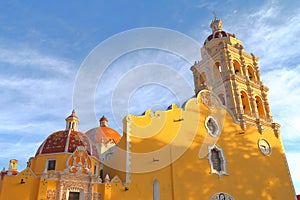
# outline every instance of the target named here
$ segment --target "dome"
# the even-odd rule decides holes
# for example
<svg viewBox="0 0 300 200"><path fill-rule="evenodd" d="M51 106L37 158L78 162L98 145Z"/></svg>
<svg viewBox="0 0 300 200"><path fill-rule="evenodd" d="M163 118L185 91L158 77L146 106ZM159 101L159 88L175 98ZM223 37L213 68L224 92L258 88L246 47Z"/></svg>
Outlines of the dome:
<svg viewBox="0 0 300 200"><path fill-rule="evenodd" d="M107 127L103 126L105 127L101 127L90 129L90 130L86 132L86 135L92 140L97 143L101 143L105 144L109 142L109 141L113 141L116 144L120 142L121 138L120 134L118 132L111 128Z"/></svg>
<svg viewBox="0 0 300 200"><path fill-rule="evenodd" d="M215 19L211 22L210 26L212 30L212 34L208 36L204 43L204 45L208 42L214 39L230 37L234 37L235 39L235 35L233 34L228 33L222 30L222 21L218 19L215 16Z"/></svg>
<svg viewBox="0 0 300 200"><path fill-rule="evenodd" d="M228 33L222 30L217 30L219 31L216 31L212 34L208 36L204 43L205 44L210 41L214 39L229 37L235 37L235 35L230 33Z"/></svg>
<svg viewBox="0 0 300 200"><path fill-rule="evenodd" d="M89 155L99 159L99 155L96 147L90 139L84 134L78 131L78 125L79 119L76 115L74 110L73 110L71 115L65 119L66 123L66 130L58 131L53 133L49 135L46 139L40 146L37 151L35 156L46 154L61 153L73 153L79 145L80 146L84 146L86 149Z"/></svg>
<svg viewBox="0 0 300 200"><path fill-rule="evenodd" d="M58 131L53 133L47 137L45 141L41 144L37 151L35 156L46 154L61 153L73 153L79 145L80 146L84 146L90 156L94 156L95 158L99 158L98 154L97 149L91 140L84 134L80 132L72 130L65 130L61 131Z"/></svg>
<svg viewBox="0 0 300 200"><path fill-rule="evenodd" d="M108 121L106 117L104 116L102 116L100 120L100 127L94 128L86 132L86 135L93 141L97 143L107 144L108 142L112 142L116 144L120 142L121 138L121 135L115 130L109 127L108 126Z"/></svg>

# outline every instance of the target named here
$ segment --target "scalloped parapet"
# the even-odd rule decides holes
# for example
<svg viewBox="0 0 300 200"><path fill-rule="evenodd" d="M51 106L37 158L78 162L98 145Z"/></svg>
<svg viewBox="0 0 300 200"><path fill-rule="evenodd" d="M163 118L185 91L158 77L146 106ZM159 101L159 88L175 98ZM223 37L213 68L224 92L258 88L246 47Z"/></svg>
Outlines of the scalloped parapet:
<svg viewBox="0 0 300 200"><path fill-rule="evenodd" d="M130 161L130 171L139 173L153 171L164 167L175 161L181 156L190 148L196 148L204 155L208 150L207 146L214 144L218 137L212 137L207 131L204 125L205 118L209 115L214 117L221 128L227 112L225 108L214 94L207 90L203 90L194 98L189 99L184 105L182 109L175 104L172 104L168 110L155 112L148 110L141 116L137 116L130 114L125 117L125 123L127 132L124 133L130 142ZM204 142L203 150L200 151L202 144L200 144L198 139L199 135L206 138ZM147 165L144 163L150 163Z"/></svg>

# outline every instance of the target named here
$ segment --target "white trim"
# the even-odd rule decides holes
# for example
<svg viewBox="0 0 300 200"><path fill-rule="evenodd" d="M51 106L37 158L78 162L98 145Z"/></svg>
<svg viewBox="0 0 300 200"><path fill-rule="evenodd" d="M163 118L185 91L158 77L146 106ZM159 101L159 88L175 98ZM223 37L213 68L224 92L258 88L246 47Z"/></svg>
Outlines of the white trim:
<svg viewBox="0 0 300 200"><path fill-rule="evenodd" d="M71 129L69 129L68 132L67 140L65 144L66 145L65 148L64 152L68 152L68 149L71 132Z"/></svg>
<svg viewBox="0 0 300 200"><path fill-rule="evenodd" d="M51 171L53 170L48 170L49 161L51 161L55 160L55 167L53 171L55 171L57 163L56 162L56 158L47 158L45 168L43 173L48 173L46 172Z"/></svg>
<svg viewBox="0 0 300 200"><path fill-rule="evenodd" d="M129 114L126 118L127 133L126 134L126 183L130 183L131 182L130 178L131 174L130 173L130 161L131 157L130 152L131 154L130 150L131 146L130 141L131 143L130 137L130 133L131 129L130 131L131 120L132 120L130 115Z"/></svg>

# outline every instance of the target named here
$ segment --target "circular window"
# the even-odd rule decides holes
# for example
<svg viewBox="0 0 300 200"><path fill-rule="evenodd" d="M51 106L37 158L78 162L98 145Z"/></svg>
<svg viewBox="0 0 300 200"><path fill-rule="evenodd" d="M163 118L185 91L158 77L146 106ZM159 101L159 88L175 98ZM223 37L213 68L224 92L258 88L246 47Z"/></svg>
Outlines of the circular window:
<svg viewBox="0 0 300 200"><path fill-rule="evenodd" d="M211 200L234 200L234 198L228 194L224 192L220 192L216 194L211 197Z"/></svg>
<svg viewBox="0 0 300 200"><path fill-rule="evenodd" d="M265 155L271 155L272 149L271 151L271 147L267 140L263 139L259 139L261 140L258 140L258 146L261 152Z"/></svg>

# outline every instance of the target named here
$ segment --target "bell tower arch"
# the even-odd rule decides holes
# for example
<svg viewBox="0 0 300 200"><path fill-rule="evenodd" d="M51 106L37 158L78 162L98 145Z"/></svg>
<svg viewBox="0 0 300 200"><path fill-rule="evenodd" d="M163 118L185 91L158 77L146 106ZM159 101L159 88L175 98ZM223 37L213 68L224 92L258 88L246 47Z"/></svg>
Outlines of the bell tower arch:
<svg viewBox="0 0 300 200"><path fill-rule="evenodd" d="M274 126L267 93L269 89L263 83L260 78L260 73L258 63L258 59L255 55L245 52L242 42L233 34L224 31L222 27L222 21L215 17L212 21L210 25L212 32L205 41L201 50L202 60L195 63L191 68L194 77L195 91L196 94L203 89L207 89L213 91L220 99L222 104L225 105L235 118L241 125L244 130L247 124L255 124L259 127L265 125Z"/></svg>

